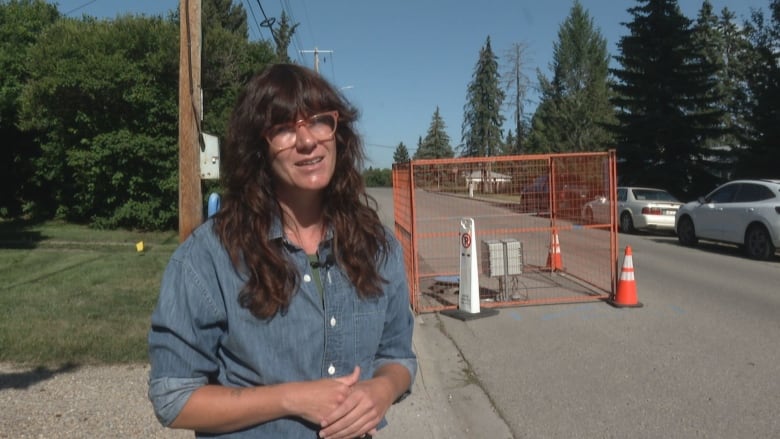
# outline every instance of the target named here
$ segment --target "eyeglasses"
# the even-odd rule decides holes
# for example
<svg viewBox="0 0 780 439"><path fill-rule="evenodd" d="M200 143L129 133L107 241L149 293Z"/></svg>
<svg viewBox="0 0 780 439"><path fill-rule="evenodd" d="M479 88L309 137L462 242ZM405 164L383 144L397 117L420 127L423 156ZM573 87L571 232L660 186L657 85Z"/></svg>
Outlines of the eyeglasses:
<svg viewBox="0 0 780 439"><path fill-rule="evenodd" d="M308 118L289 123L276 125L270 128L266 134L266 138L270 144L280 147L280 149L285 149L293 146L297 140L297 135L299 127L304 126L311 135L317 141L331 140L336 130L338 118L338 111L331 111L314 115Z"/></svg>

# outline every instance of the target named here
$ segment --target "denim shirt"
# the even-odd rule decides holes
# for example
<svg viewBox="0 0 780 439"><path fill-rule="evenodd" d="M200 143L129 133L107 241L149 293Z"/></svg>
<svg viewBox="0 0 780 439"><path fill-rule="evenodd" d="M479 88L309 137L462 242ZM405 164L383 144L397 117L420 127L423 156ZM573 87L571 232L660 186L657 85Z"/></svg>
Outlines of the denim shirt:
<svg viewBox="0 0 780 439"><path fill-rule="evenodd" d="M157 306L152 316L148 341L151 366L148 394L158 418L165 427L172 424L195 389L207 384L241 387L268 385L294 381L308 381L349 375L358 364L362 380L371 378L377 368L387 363L397 363L406 367L414 381L417 367L416 357L412 349L413 321L401 248L391 232L385 229L390 241L387 257L379 266L380 275L387 280L380 298L360 299L348 277L335 262L332 252L333 231L329 230L318 251L323 292L321 297L314 281L309 259L303 250L285 240L283 247L300 272L300 282L286 313L279 313L270 319L258 319L239 304L238 295L248 277L235 269L225 249L213 230L213 221L208 219L173 254L164 274ZM319 427L297 418L288 417L270 421L236 432L220 435L202 435L196 433L196 437L250 438L316 438ZM284 239L281 224L277 219L270 231L270 239ZM383 418L380 428L387 424Z"/></svg>

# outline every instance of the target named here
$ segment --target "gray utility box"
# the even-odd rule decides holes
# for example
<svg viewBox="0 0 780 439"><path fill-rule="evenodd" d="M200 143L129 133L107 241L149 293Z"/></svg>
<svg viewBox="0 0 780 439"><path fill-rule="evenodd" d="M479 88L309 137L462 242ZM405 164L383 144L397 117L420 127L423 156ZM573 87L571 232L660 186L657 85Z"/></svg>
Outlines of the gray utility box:
<svg viewBox="0 0 780 439"><path fill-rule="evenodd" d="M501 240L487 240L483 241L481 258L482 262L482 272L492 277L497 277L519 275L523 273L523 258L522 243L515 239L503 239Z"/></svg>
<svg viewBox="0 0 780 439"><path fill-rule="evenodd" d="M201 179L219 179L220 159L219 138L215 136L206 133L202 133L202 142L200 154L200 165Z"/></svg>

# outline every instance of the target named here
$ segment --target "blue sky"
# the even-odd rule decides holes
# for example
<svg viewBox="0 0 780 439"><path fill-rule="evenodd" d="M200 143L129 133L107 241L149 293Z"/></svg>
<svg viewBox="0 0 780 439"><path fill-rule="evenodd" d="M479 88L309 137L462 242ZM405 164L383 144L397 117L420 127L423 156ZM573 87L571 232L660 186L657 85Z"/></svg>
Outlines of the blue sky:
<svg viewBox="0 0 780 439"><path fill-rule="evenodd" d="M392 155L399 142L403 142L412 155L420 137L424 137L437 106L445 123L453 148L461 143L461 129L467 88L472 79L479 52L489 35L492 48L500 63L507 59L505 55L515 43L524 45L524 70L532 89L537 81L537 69L550 78L549 64L559 28L571 9L572 0L523 1L519 0L399 0L395 1L297 0L233 0L248 10L251 39L270 39L270 31L257 25L265 16L279 18L282 8L300 25L290 49L290 56L299 63L314 67L314 48L319 51L319 70L345 94L361 111L360 131L364 135L369 166L387 168L392 165ZM154 15L165 14L178 6L180 0L59 0L59 10L75 18L85 14L108 19L123 13ZM610 55L616 55L619 38L627 33L623 24L631 19L627 9L638 4L632 0L579 0L607 42ZM739 22L749 17L751 9L767 10L769 0L711 0L717 15L725 6L736 14ZM678 0L682 13L694 20L703 0ZM525 112L530 115L538 102L531 90ZM505 115L509 121L512 116L508 110Z"/></svg>

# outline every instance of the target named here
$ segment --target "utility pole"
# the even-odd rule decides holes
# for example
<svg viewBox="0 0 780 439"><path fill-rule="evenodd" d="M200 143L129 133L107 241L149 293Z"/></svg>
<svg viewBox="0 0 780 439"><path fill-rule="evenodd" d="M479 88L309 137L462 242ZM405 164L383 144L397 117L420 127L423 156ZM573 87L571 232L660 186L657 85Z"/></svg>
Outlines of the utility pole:
<svg viewBox="0 0 780 439"><path fill-rule="evenodd" d="M318 50L316 47L312 50L302 50L299 52L304 53L313 53L314 55L314 68L317 73L319 73L319 53L323 52L332 54L334 52L331 50Z"/></svg>
<svg viewBox="0 0 780 439"><path fill-rule="evenodd" d="M196 227L203 223L203 203L200 176L200 158L201 140L200 123L202 119L201 86L201 0L180 0L180 61L179 84L179 241L184 241Z"/></svg>

